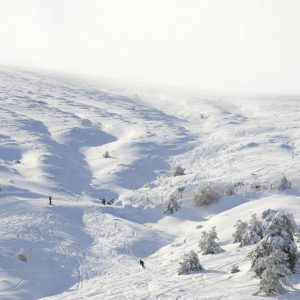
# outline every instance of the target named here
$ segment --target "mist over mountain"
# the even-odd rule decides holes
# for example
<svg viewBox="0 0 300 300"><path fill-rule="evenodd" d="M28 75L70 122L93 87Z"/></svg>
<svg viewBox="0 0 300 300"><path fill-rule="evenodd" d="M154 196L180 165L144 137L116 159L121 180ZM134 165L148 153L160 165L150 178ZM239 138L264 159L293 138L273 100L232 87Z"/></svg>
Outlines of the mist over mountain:
<svg viewBox="0 0 300 300"><path fill-rule="evenodd" d="M300 33L300 5L298 0L260 0L248 1L230 0L226 1L214 0L168 0L162 1L130 0L126 1L114 0L109 1L101 0L43 0L2 0L0 4L0 64L57 70L91 76L168 84L179 86L196 88L200 90L282 93L299 93L300 45L298 37Z"/></svg>

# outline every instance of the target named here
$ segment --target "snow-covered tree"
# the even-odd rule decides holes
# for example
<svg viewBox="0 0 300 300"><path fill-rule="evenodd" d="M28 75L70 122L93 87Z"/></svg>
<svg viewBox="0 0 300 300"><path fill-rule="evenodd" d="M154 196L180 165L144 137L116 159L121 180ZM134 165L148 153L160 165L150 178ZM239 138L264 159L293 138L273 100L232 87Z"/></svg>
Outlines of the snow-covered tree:
<svg viewBox="0 0 300 300"><path fill-rule="evenodd" d="M267 265L264 263L266 257L270 256L273 252L280 251L284 253L287 256L286 265L291 271L293 270L297 259L297 247L295 243L289 239L285 239L281 236L268 236L264 237L254 250L249 254L252 263L251 266L254 271L260 278Z"/></svg>
<svg viewBox="0 0 300 300"><path fill-rule="evenodd" d="M297 260L298 252L296 244L295 244L293 235L297 227L292 215L280 210L269 209L263 212L264 230L264 237L253 251L249 255L251 262L251 269L261 278L260 287L260 292L263 292L269 295L281 293L288 284L287 278L293 271Z"/></svg>
<svg viewBox="0 0 300 300"><path fill-rule="evenodd" d="M173 214L178 211L178 210L180 207L174 194L171 194L168 200L165 205L164 213L167 214Z"/></svg>
<svg viewBox="0 0 300 300"><path fill-rule="evenodd" d="M212 227L209 232L206 232L204 231L203 230L201 239L199 243L200 248L203 255L220 253L224 251L219 245L216 241L218 238L216 230L216 227Z"/></svg>
<svg viewBox="0 0 300 300"><path fill-rule="evenodd" d="M289 239L294 242L294 235L297 230L297 225L292 215L292 214L284 212L283 210L277 210L269 209L263 212L263 216L265 231L265 235L280 235L284 237L285 239Z"/></svg>
<svg viewBox="0 0 300 300"><path fill-rule="evenodd" d="M286 190L291 188L291 184L286 177L287 176L283 176L280 182L278 189L281 190Z"/></svg>
<svg viewBox="0 0 300 300"><path fill-rule="evenodd" d="M276 214L278 210L272 209L268 209L264 211L263 210L262 216L262 218L266 224L267 221L267 223L271 221L274 217Z"/></svg>
<svg viewBox="0 0 300 300"><path fill-rule="evenodd" d="M173 176L180 176L185 175L185 169L179 165L177 165L173 171Z"/></svg>
<svg viewBox="0 0 300 300"><path fill-rule="evenodd" d="M261 220L257 219L257 218L256 214L252 214L250 221L248 223L247 227L241 237L240 245L241 247L249 245L252 245L257 243L262 239L264 230L263 229L263 225Z"/></svg>
<svg viewBox="0 0 300 300"><path fill-rule="evenodd" d="M264 225L265 228L264 233L264 237L253 252L250 255L252 262L253 269L259 259L270 255L274 250L283 251L287 255L288 259L288 266L290 270L293 270L297 260L297 247L294 241L294 234L297 228L297 226L292 215L281 210L273 210L269 209L263 213ZM263 270L254 271L258 274L257 275L261 276Z"/></svg>
<svg viewBox="0 0 300 300"><path fill-rule="evenodd" d="M292 274L291 270L288 268L286 263L288 259L287 255L283 252L279 250L274 250L270 255L258 262L262 265L261 269L265 269L264 270L261 275L261 280L259 284L259 293L263 293L267 295L277 295L284 292L286 286L290 286L288 277Z"/></svg>
<svg viewBox="0 0 300 300"><path fill-rule="evenodd" d="M236 243L240 243L242 240L243 235L244 235L246 230L248 226L248 223L240 220L238 220L234 226L236 229L236 230L233 235L233 242Z"/></svg>
<svg viewBox="0 0 300 300"><path fill-rule="evenodd" d="M190 251L190 252L187 256L183 258L182 262L179 262L179 264L178 275L189 274L194 272L198 272L204 270L203 266L200 264L198 256L194 251Z"/></svg>

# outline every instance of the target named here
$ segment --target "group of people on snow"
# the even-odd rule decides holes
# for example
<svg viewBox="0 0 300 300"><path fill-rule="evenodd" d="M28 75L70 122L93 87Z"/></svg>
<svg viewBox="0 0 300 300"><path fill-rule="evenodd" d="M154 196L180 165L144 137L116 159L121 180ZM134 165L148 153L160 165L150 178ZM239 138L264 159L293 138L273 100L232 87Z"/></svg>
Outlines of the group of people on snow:
<svg viewBox="0 0 300 300"><path fill-rule="evenodd" d="M108 201L104 198L101 199L103 205L107 205L105 204L110 205L112 205L113 204L115 200L113 199L112 199Z"/></svg>
<svg viewBox="0 0 300 300"><path fill-rule="evenodd" d="M102 203L102 205L106 206L104 205L108 204L106 205L110 205L114 204L115 200L116 199L112 199L108 201L104 198L103 198L101 199L100 199ZM49 205L52 205L52 196L49 196Z"/></svg>

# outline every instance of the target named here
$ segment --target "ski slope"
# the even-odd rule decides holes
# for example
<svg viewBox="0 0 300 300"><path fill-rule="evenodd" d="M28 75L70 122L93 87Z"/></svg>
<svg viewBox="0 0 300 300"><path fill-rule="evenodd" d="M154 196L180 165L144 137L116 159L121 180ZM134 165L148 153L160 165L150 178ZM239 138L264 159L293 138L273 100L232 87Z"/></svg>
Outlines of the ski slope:
<svg viewBox="0 0 300 300"><path fill-rule="evenodd" d="M224 198L208 207L195 208L191 196L200 181L216 181L226 183L243 182L247 184L262 182L277 184L284 173L296 188L300 184L300 100L295 96L262 97L214 96L161 87L115 85L82 80L66 76L0 68L0 171L0 212L1 228L0 299L222 299L255 299L258 281L251 271L247 254L254 246L240 248L232 242L233 226L238 219L248 220L252 212L260 215L266 208L282 208L291 213L300 224L300 192L296 189L285 192L272 191L254 192ZM217 255L199 256L205 269L203 273L181 276L177 275L178 262L190 249L199 252L201 230L216 226L221 245L226 251ZM163 215L163 203L181 185L188 191L181 204L182 208L173 216ZM281 299L299 299L300 276L296 275L292 278L293 288ZM172 177L172 169L180 163L186 170L185 176ZM27 254L27 264L15 258L20 248ZM231 264L238 264L241 272L230 275ZM101 199L115 199L114 205L102 205ZM142 269L138 263L139 259L145 260L146 269ZM53 199L53 206L47 205L50 194ZM109 159L102 156L107 150L110 155Z"/></svg>

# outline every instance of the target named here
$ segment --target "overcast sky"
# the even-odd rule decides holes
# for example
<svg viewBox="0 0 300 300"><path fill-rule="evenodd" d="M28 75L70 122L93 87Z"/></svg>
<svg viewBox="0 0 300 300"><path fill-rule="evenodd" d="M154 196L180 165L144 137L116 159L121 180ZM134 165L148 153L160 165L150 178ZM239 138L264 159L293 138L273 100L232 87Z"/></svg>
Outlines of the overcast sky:
<svg viewBox="0 0 300 300"><path fill-rule="evenodd" d="M33 67L116 78L164 83L207 90L250 91L300 93L300 0L294 0L0 0L0 64Z"/></svg>

